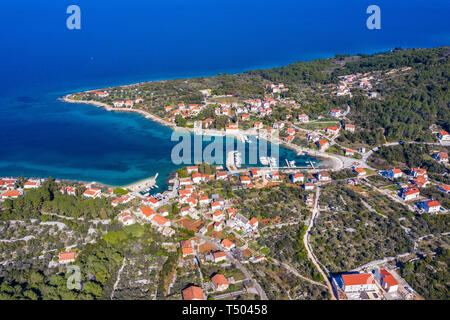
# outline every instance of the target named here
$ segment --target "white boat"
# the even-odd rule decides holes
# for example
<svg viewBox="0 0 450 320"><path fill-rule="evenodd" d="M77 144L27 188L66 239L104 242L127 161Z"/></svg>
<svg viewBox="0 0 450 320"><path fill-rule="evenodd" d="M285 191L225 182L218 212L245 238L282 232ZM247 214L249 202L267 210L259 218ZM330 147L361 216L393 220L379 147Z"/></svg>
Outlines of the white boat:
<svg viewBox="0 0 450 320"><path fill-rule="evenodd" d="M262 165L268 165L269 163L269 159L270 158L266 157L261 156L260 159L260 161Z"/></svg>

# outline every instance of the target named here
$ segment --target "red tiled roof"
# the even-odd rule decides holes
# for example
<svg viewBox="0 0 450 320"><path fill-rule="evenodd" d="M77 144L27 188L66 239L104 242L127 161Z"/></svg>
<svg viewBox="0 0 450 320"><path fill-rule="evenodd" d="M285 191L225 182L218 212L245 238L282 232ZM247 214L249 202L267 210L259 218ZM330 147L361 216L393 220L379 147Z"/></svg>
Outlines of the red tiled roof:
<svg viewBox="0 0 450 320"><path fill-rule="evenodd" d="M371 274L349 274L345 275L342 275L342 277L343 281L346 286L354 285L369 284L373 284L374 280Z"/></svg>
<svg viewBox="0 0 450 320"><path fill-rule="evenodd" d="M204 300L202 290L200 287L194 286L190 286L182 291L183 299L184 300Z"/></svg>
<svg viewBox="0 0 450 320"><path fill-rule="evenodd" d="M142 207L141 210L143 214L147 217L149 217L154 214L155 214L154 210L149 207Z"/></svg>
<svg viewBox="0 0 450 320"><path fill-rule="evenodd" d="M75 259L75 252L61 252L59 255L59 261L71 260Z"/></svg>

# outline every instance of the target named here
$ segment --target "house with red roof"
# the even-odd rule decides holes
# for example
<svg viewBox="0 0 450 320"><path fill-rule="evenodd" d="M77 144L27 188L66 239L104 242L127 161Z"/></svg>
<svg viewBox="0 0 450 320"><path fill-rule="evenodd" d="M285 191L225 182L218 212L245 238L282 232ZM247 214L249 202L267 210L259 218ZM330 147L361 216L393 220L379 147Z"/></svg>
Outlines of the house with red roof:
<svg viewBox="0 0 450 320"><path fill-rule="evenodd" d="M435 213L439 212L441 208L441 204L436 200L426 200L428 201L423 201L423 203L421 207L428 213Z"/></svg>
<svg viewBox="0 0 450 320"><path fill-rule="evenodd" d="M435 160L443 164L449 163L448 162L448 153L446 152L438 152L432 156Z"/></svg>
<svg viewBox="0 0 450 320"><path fill-rule="evenodd" d="M328 148L329 146L329 145L328 141L324 139L321 139L316 142L317 147L321 150L324 150Z"/></svg>
<svg viewBox="0 0 450 320"><path fill-rule="evenodd" d="M403 189L401 193L401 196L405 201L409 201L417 198L418 196L419 198L420 193L419 189L416 187L410 187Z"/></svg>
<svg viewBox="0 0 450 320"><path fill-rule="evenodd" d="M304 185L304 189L307 190L314 190L314 183L305 183Z"/></svg>
<svg viewBox="0 0 450 320"><path fill-rule="evenodd" d="M222 221L225 217L223 212L221 211L217 211L213 213L213 220L214 222L218 222Z"/></svg>
<svg viewBox="0 0 450 320"><path fill-rule="evenodd" d="M167 219L157 214L153 215L153 216L151 221L154 226L161 227L169 227L171 226L171 222Z"/></svg>
<svg viewBox="0 0 450 320"><path fill-rule="evenodd" d="M398 283L392 275L391 273L384 269L383 268L380 272L381 285L383 289L387 292L397 292L398 288Z"/></svg>
<svg viewBox="0 0 450 320"><path fill-rule="evenodd" d="M223 291L228 289L229 285L228 281L227 280L223 274L215 274L211 279L211 280L215 287L216 291Z"/></svg>
<svg viewBox="0 0 450 320"><path fill-rule="evenodd" d="M345 156L353 156L355 155L355 151L354 150L346 149L345 152Z"/></svg>
<svg viewBox="0 0 450 320"><path fill-rule="evenodd" d="M27 189L35 189L39 188L41 184L39 180L35 181L30 181L32 180L28 181L24 183L24 187L22 188Z"/></svg>
<svg viewBox="0 0 450 320"><path fill-rule="evenodd" d="M240 176L240 180L241 184L247 184L247 185L251 183L251 181L250 177L246 176Z"/></svg>
<svg viewBox="0 0 450 320"><path fill-rule="evenodd" d="M438 189L441 191L448 194L450 193L450 186L448 185L440 185L439 184Z"/></svg>
<svg viewBox="0 0 450 320"><path fill-rule="evenodd" d="M217 263L221 261L226 261L226 253L223 251L215 251L217 252L213 252L212 254L214 262Z"/></svg>
<svg viewBox="0 0 450 320"><path fill-rule="evenodd" d="M2 199L15 199L22 195L23 193L22 191L18 190L6 190L2 195Z"/></svg>
<svg viewBox="0 0 450 320"><path fill-rule="evenodd" d="M328 134L332 134L332 135L336 134L340 131L340 127L336 126L330 126L326 128L326 133Z"/></svg>
<svg viewBox="0 0 450 320"><path fill-rule="evenodd" d="M427 179L428 179L428 174L426 170L426 169L417 168L412 168L410 171L410 173L413 177L418 178L416 177L422 176Z"/></svg>
<svg viewBox="0 0 450 320"><path fill-rule="evenodd" d="M351 132L355 132L355 125L353 124L345 124L344 130L345 129L347 131Z"/></svg>
<svg viewBox="0 0 450 320"><path fill-rule="evenodd" d="M72 252L63 252L59 253L59 261L58 259L59 264L67 264L71 263L75 261L75 252L71 251Z"/></svg>
<svg viewBox="0 0 450 320"><path fill-rule="evenodd" d="M221 241L221 245L226 249L224 250L232 250L230 249L235 248L235 244L230 240L226 238Z"/></svg>
<svg viewBox="0 0 450 320"><path fill-rule="evenodd" d="M291 182L294 183L300 182L304 182L304 178L305 178L303 173L294 173L290 175Z"/></svg>
<svg viewBox="0 0 450 320"><path fill-rule="evenodd" d="M422 176L418 176L417 178L412 179L412 183L416 186L420 188L422 188L426 186L426 185L430 183L427 179Z"/></svg>
<svg viewBox="0 0 450 320"><path fill-rule="evenodd" d="M321 171L317 173L316 176L319 181L325 181L323 182L330 181L331 181L331 178L328 172L326 171Z"/></svg>
<svg viewBox="0 0 450 320"><path fill-rule="evenodd" d="M196 286L190 286L182 291L182 294L183 300L205 300L203 293L201 288Z"/></svg>
<svg viewBox="0 0 450 320"><path fill-rule="evenodd" d="M75 196L75 188L73 187L64 187L60 189L60 191L62 194L66 194Z"/></svg>
<svg viewBox="0 0 450 320"><path fill-rule="evenodd" d="M358 176L359 177L363 176L367 174L366 170L363 168L362 168L356 167L358 168L354 168L353 170Z"/></svg>
<svg viewBox="0 0 450 320"><path fill-rule="evenodd" d="M402 177L403 173L400 169L395 168L388 171L387 172L387 177L393 180Z"/></svg>
<svg viewBox="0 0 450 320"><path fill-rule="evenodd" d="M111 203L113 207L120 205L118 204L123 204L127 203L133 199L133 197L131 195L127 194L125 195L123 195L118 198L113 200Z"/></svg>
<svg viewBox="0 0 450 320"><path fill-rule="evenodd" d="M364 274L347 274L341 275L342 283L342 288L345 293L349 293L367 291L371 291L375 290L375 283L374 279L370 273Z"/></svg>
<svg viewBox="0 0 450 320"><path fill-rule="evenodd" d="M193 183L197 184L203 181L204 181L204 177L203 174L199 173L193 173L192 175L192 179Z"/></svg>
<svg viewBox="0 0 450 320"><path fill-rule="evenodd" d="M152 217L156 214L154 210L152 208L148 207L142 207L141 209L140 207L142 217L147 220L151 220Z"/></svg>
<svg viewBox="0 0 450 320"><path fill-rule="evenodd" d="M88 198L99 198L101 195L101 190L96 188L87 188L83 194L83 195Z"/></svg>
<svg viewBox="0 0 450 320"><path fill-rule="evenodd" d="M258 229L259 224L258 220L254 217L253 217L249 220L248 224L248 228L252 230L252 231L256 231L257 227Z"/></svg>
<svg viewBox="0 0 450 320"><path fill-rule="evenodd" d="M449 141L450 139L450 134L448 132L444 131L440 131L438 134L438 138L442 141Z"/></svg>

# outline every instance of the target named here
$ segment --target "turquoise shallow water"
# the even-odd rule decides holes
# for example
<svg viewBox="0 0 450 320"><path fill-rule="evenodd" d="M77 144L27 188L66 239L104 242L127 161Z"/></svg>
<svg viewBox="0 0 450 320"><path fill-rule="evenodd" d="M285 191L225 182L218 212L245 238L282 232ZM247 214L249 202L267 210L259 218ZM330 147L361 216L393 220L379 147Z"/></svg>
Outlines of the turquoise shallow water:
<svg viewBox="0 0 450 320"><path fill-rule="evenodd" d="M170 151L175 143L170 141L171 130L151 122L136 114L116 114L86 105L65 104L55 99L71 92L149 80L212 75L222 72L234 73L256 68L282 65L299 60L308 60L332 56L336 53L370 53L397 47L430 47L448 45L450 38L449 1L441 0L426 2L417 0L377 1L382 13L382 30L370 31L365 27L366 9L373 2L362 0L335 1L329 0L315 1L281 0L276 3L267 0L189 1L173 0L161 1L119 0L77 1L82 11L82 30L72 32L66 28L66 7L73 3L50 0L16 0L2 4L2 17L0 21L0 120L0 176L18 175L93 180L115 185L127 184L160 173L159 185L163 186L168 173L176 168L170 160ZM286 150L289 159L293 156Z"/></svg>

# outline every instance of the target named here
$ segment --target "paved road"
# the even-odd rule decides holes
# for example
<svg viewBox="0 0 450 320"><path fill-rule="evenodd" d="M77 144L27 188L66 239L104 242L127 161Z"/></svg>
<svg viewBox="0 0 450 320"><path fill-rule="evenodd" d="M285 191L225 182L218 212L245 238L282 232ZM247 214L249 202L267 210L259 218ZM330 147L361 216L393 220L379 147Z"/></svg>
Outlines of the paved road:
<svg viewBox="0 0 450 320"><path fill-rule="evenodd" d="M252 278L252 276L246 268L236 259L232 256L230 252L225 250L225 249L221 244L217 242L207 238L201 234L196 233L195 236L199 238L204 240L217 249L221 250L225 252L228 259L231 261L242 271L246 278L252 280L258 293L261 298L261 300L268 300L268 299L266 294L257 281Z"/></svg>

